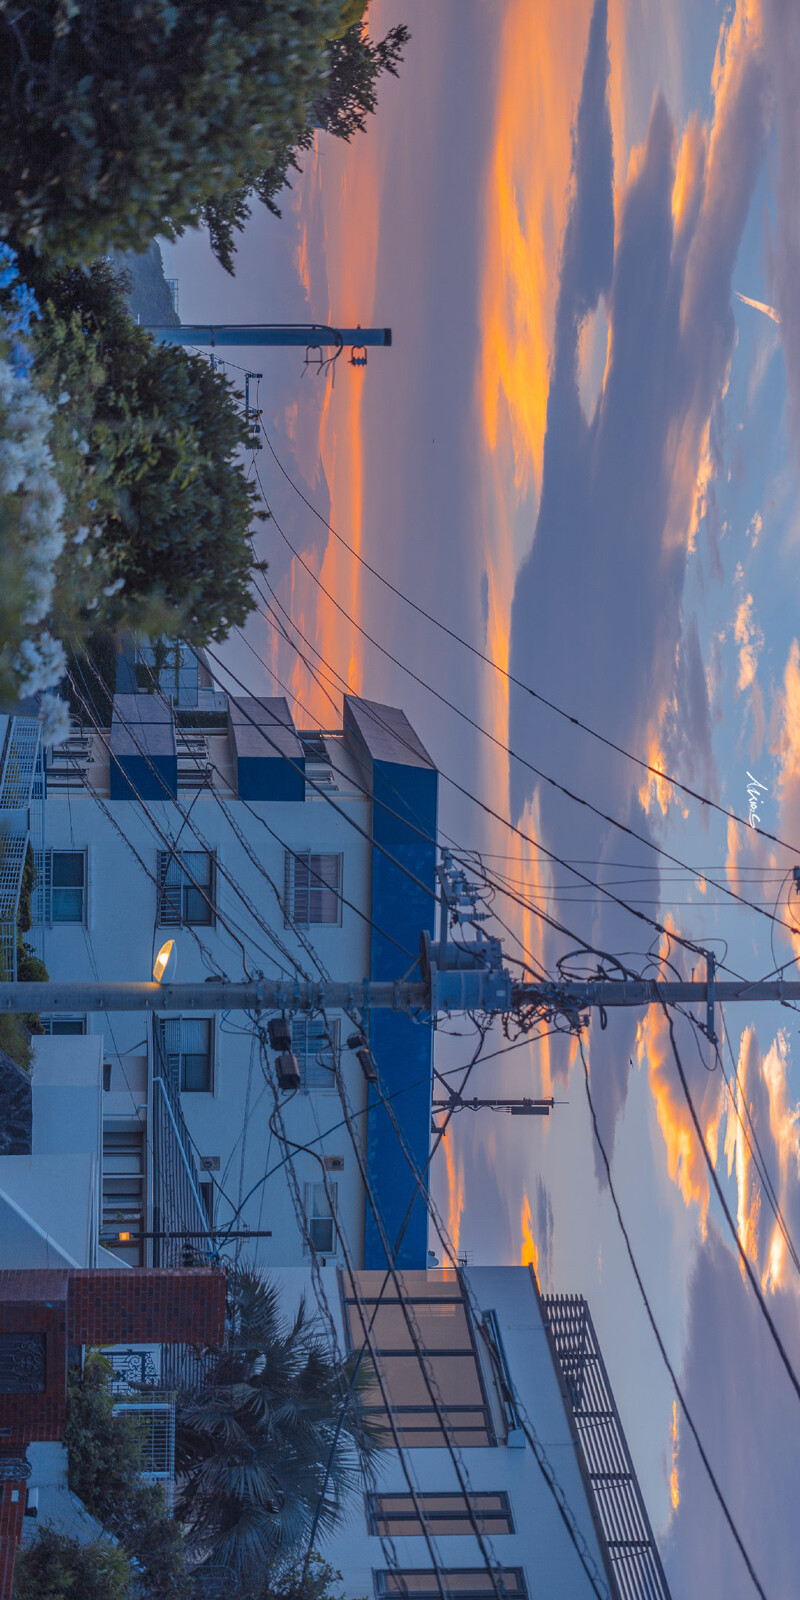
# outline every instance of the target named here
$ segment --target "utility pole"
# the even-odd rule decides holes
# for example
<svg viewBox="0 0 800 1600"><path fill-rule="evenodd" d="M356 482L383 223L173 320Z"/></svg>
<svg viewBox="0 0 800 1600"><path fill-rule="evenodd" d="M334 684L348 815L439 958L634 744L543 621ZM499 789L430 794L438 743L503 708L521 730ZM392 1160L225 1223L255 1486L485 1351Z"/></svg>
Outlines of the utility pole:
<svg viewBox="0 0 800 1600"><path fill-rule="evenodd" d="M214 348L227 347L301 347L307 350L307 361L312 361L311 352L318 352L318 365L324 365L323 350L332 351L335 357L344 347L352 348L351 365L367 366L367 347L387 347L392 345L392 332L390 328L337 328L322 324L224 324L200 325L183 324L175 326L143 325L147 331L163 342Z"/></svg>
<svg viewBox="0 0 800 1600"><path fill-rule="evenodd" d="M438 873L442 890L442 937L434 942L426 931L421 937L420 980L370 981L293 980L257 978L241 983L215 978L198 983L130 982L0 982L0 1013L170 1012L175 1013L241 1011L261 1015L338 1010L367 1016L371 1010L393 1010L431 1019L469 1011L491 1017L525 1014L534 1022L553 1023L576 1033L587 1025L591 1009L643 1008L652 1004L705 1006L704 1033L715 1044L715 1003L800 1002L800 981L779 979L717 981L714 954L706 952L706 982L600 977L584 981L567 980L516 982L504 965L501 941L483 931L487 913L477 909L478 895L444 849ZM269 1031L273 1048L290 1052L290 1033L272 1021ZM457 942L447 937L447 924L472 926L475 937ZM347 1045L369 1056L366 1037L359 1033Z"/></svg>
<svg viewBox="0 0 800 1600"><path fill-rule="evenodd" d="M419 981L292 982L263 979L240 983L217 980L201 983L32 982L0 983L0 1012L54 1014L110 1011L197 1012L247 1011L256 1013L305 1012L327 1009L368 1011L376 1009L426 1013L433 1018L469 1010L496 1016L538 1006L555 1016L576 1018L594 1008L640 1008L659 1003L708 1005L710 987L712 1000L729 1003L800 1002L800 982L779 980L723 982L595 979L585 982L515 983L507 973L480 966L440 971L433 966L427 979Z"/></svg>

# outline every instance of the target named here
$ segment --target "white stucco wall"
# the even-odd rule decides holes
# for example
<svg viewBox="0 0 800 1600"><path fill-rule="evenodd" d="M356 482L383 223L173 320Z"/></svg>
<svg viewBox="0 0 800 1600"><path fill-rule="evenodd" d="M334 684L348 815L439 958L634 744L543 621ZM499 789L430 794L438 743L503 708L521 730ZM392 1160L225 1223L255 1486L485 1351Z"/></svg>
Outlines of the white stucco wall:
<svg viewBox="0 0 800 1600"><path fill-rule="evenodd" d="M362 978L369 970L369 921L370 879L370 844L324 801L252 803L251 810L230 796L225 797L235 829L209 792L179 791L180 807L193 809L188 826L173 803L149 802L148 807L165 838L185 848L212 849L217 855L217 926L178 930L156 927L157 891L133 855L135 849L155 878L164 841L134 801L105 801L131 851L104 812L83 791L53 792L47 799L47 843L49 848L86 850L88 862L87 925L57 925L46 929L46 962L53 980L149 979L155 953L167 937L177 938L179 981L201 981L214 972L241 980L243 969L237 934L268 977L281 975L281 956L224 874L241 884L253 907L306 970L317 976L299 939L284 923L274 893L234 831L244 833L249 849L283 894L285 847L343 854L343 906L341 926L315 926L308 931L323 967L334 978ZM268 1124L274 1105L256 1053L251 1062L251 1030L243 1014L214 1021L214 1071L212 1092L182 1094L183 1113L199 1155L219 1158L219 1170L212 1174L231 1203L216 1191L216 1220L222 1224L269 1168L278 1169L244 1206L241 1220L253 1229L272 1229L272 1238L248 1244L247 1253L269 1264L301 1263L306 1258L282 1159L285 1153ZM364 1195L336 1091L320 1089L283 1100L287 1137L328 1156L344 1156L344 1171L333 1173L341 1222L359 1259L363 1248ZM104 1039L105 1060L112 1062L112 1091L104 1096L104 1116L121 1128L145 1119L148 1016L138 1013L89 1016L88 1028ZM357 1127L362 1128L367 1086L353 1054L344 1057L343 1072ZM321 1181L320 1167L312 1155L294 1151L300 1186ZM340 793L336 800L369 831L370 801ZM351 1029L344 1018L343 1039Z"/></svg>
<svg viewBox="0 0 800 1600"><path fill-rule="evenodd" d="M601 1583L605 1582L601 1553L539 1307L533 1279L528 1267L469 1268L465 1274L482 1311L495 1310L516 1392L562 1488ZM531 1447L509 1446L502 1437L496 1447L461 1449L459 1465L472 1491L505 1491L510 1501L514 1532L487 1540L491 1555L504 1567L523 1568L528 1600L582 1600L595 1594ZM330 1539L318 1541L322 1555L341 1573L346 1597L374 1595L374 1574L389 1567L379 1538L369 1533L365 1497L353 1501L348 1519ZM417 1492L458 1492L456 1467L447 1449L431 1448L405 1451L405 1462ZM444 1568L481 1568L485 1565L477 1539L469 1532L435 1540L438 1559ZM375 1487L378 1492L408 1493L408 1483L398 1453L388 1450L378 1456ZM431 1562L424 1537L395 1537L394 1544L399 1567L430 1569ZM290 1312L304 1286L311 1306L315 1303L309 1275L290 1270L278 1273ZM335 1268L323 1272L327 1299L344 1347L340 1294Z"/></svg>
<svg viewBox="0 0 800 1600"><path fill-rule="evenodd" d="M32 1106L33 1130L31 1155L0 1156L0 1267L96 1266L99 1228L99 1186L102 1148L101 1115L102 1041L100 1036L35 1038L32 1074Z"/></svg>

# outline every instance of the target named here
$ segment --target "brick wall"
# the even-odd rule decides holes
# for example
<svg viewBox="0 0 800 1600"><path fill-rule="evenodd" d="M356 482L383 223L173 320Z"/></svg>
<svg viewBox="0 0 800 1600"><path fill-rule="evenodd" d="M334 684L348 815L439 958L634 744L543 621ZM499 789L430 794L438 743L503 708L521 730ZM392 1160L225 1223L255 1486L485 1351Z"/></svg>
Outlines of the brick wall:
<svg viewBox="0 0 800 1600"><path fill-rule="evenodd" d="M2 1483L0 1487L0 1600L11 1600L16 1550L20 1541L25 1507L26 1491L24 1483L15 1484Z"/></svg>
<svg viewBox="0 0 800 1600"><path fill-rule="evenodd" d="M202 1345L222 1343L224 1334L225 1284L224 1274L202 1269L86 1270L69 1273L68 1304L69 1341L76 1344L181 1343Z"/></svg>
<svg viewBox="0 0 800 1600"><path fill-rule="evenodd" d="M65 1420L67 1369L67 1313L68 1273L64 1271L5 1271L0 1272L0 1333L43 1334L45 1339L45 1393L13 1393L0 1395L0 1443L4 1447L10 1438L26 1438L30 1440L52 1440L62 1438Z"/></svg>

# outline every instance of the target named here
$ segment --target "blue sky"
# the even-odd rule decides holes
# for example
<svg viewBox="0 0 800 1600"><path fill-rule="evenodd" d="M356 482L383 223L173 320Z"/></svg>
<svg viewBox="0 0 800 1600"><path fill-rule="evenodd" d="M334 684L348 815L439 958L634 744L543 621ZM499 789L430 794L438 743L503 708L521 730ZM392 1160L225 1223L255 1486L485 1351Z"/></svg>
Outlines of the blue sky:
<svg viewBox="0 0 800 1600"><path fill-rule="evenodd" d="M179 277L183 320L333 320L393 325L394 344L357 373L340 363L334 381L302 372L295 352L243 356L264 375L260 404L278 455L322 513L389 579L492 657L609 737L746 817L748 770L762 783L761 825L785 840L800 839L800 666L797 617L800 322L792 292L797 280L800 20L789 5L640 0L533 5L530 0L389 0L372 6L374 34L403 19L413 33L400 79L383 84L378 115L352 147L321 140L277 219L255 213L229 280L198 237L167 248L168 272ZM338 677L369 696L402 705L441 768L538 842L538 851L443 784L442 827L581 936L643 968L659 946L654 931L548 860L548 850L625 898L753 977L796 955L788 932L729 900L711 878L792 922L791 853L669 789L533 703L409 612L351 560L295 497L264 448L257 463L281 526L333 595L382 645L532 764L634 831L636 840L566 799L447 710L343 620L268 523L257 537L283 604ZM589 1038L592 1084L624 1211L657 1318L746 1543L769 1596L795 1593L800 1543L790 1495L800 1466L793 1396L741 1274L695 1141L660 1020L615 1015ZM693 1451L647 1328L596 1159L580 1073L567 1047L523 1050L479 1079L485 1091L512 1093L551 1086L563 1101L546 1127L462 1113L434 1185L474 1260L521 1260L529 1226L543 1287L587 1293L676 1595L753 1592ZM770 1308L799 1364L798 1286L709 1050L682 1023L678 1040L708 1146ZM791 1232L800 1233L795 1013L741 1006L727 1018L743 1094ZM267 618L254 617L247 635L269 671L233 640L229 660L254 688L282 679L295 697L299 722L334 721L332 710ZM503 917L549 969L568 945L506 901ZM441 1040L440 1066L464 1060L467 1041ZM652 852L654 843L688 865L686 873ZM738 299L736 291L774 310L780 321Z"/></svg>

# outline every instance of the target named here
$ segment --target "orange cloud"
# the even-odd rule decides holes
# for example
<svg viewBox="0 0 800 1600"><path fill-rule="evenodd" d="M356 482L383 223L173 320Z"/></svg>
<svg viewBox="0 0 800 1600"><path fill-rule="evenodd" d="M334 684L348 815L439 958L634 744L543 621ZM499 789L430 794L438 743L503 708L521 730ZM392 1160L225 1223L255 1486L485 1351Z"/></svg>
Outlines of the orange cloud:
<svg viewBox="0 0 800 1600"><path fill-rule="evenodd" d="M789 1052L789 1037L781 1030L777 1035L762 1065L762 1075L768 1092L770 1130L778 1161L778 1197L784 1213L790 1193L800 1182L800 1105L790 1103L788 1082ZM762 1286L775 1290L784 1286L786 1279L787 1250L784 1236L776 1220L772 1229Z"/></svg>
<svg viewBox="0 0 800 1600"><path fill-rule="evenodd" d="M509 621L515 574L522 551L515 547L515 515L530 495L534 502L525 525L531 526L540 488L560 256L569 199L572 121L579 92L591 11L591 0L566 0L555 10L523 0L510 0L502 15L497 65L495 109L483 203L485 249L480 290L480 344L476 376L477 426L482 450L484 523L492 532L483 549L488 591L486 654L505 672L509 663ZM485 678L482 720L505 742L508 732L508 686L496 672ZM497 793L496 754L491 755L492 786Z"/></svg>
<svg viewBox="0 0 800 1600"><path fill-rule="evenodd" d="M677 1403L674 1399L672 1411L671 1436L670 1498L673 1511L677 1510L680 1502L678 1461L678 1428Z"/></svg>
<svg viewBox="0 0 800 1600"><path fill-rule="evenodd" d="M296 259L298 275L307 299L331 324L368 326L373 320L380 221L383 149L377 129L352 144L330 139L316 145L295 185L296 205L304 217ZM304 470L308 482L317 479L320 463L330 497L330 520L358 553L362 550L364 482L363 411L363 372L349 365L345 354L328 373L308 380L317 385L309 405L318 417L314 447L304 433L302 455L314 456L313 470ZM291 616L301 630L357 693L363 688L363 640L347 619L307 574L299 570L292 575ZM325 589L357 622L361 622L361 575L358 561L329 535L321 560L309 560ZM306 725L312 717L325 727L331 723L331 706L309 669L295 657L291 684L298 721ZM320 264L309 249L307 219L313 214L324 240L324 254Z"/></svg>
<svg viewBox="0 0 800 1600"><path fill-rule="evenodd" d="M755 680L759 655L763 647L764 637L755 618L753 598L752 594L746 594L738 606L734 623L734 637L739 649L739 670L737 688L739 692L744 692L752 686Z"/></svg>
<svg viewBox="0 0 800 1600"><path fill-rule="evenodd" d="M758 1228L761 1199L760 1186L753 1168L751 1147L747 1119L750 1109L747 1093L748 1079L755 1065L759 1053L753 1027L746 1027L741 1037L735 1084L732 1083L732 1098L728 1103L725 1148L729 1177L735 1168L737 1195L737 1231L740 1244L747 1258L754 1263L758 1262ZM744 1277L744 1263L739 1263Z"/></svg>
<svg viewBox="0 0 800 1600"><path fill-rule="evenodd" d="M461 1154L456 1150L452 1132L448 1131L443 1136L441 1144L445 1157L448 1188L448 1234L452 1247L452 1254L457 1260L459 1251L462 1218L464 1207L464 1172ZM455 1276L455 1270L449 1255L446 1252L443 1264L445 1275Z"/></svg>
<svg viewBox="0 0 800 1600"><path fill-rule="evenodd" d="M707 1168L675 1068L667 1020L660 1006L650 1006L637 1027L636 1048L638 1065L647 1067L650 1087L666 1151L668 1172L687 1206L694 1205L699 1209L701 1232L705 1238L710 1194ZM722 1085L711 1081L702 1099L695 1095L695 1106L703 1135L712 1162L716 1161L718 1137L723 1108ZM662 939L660 953L664 957L668 951L667 941Z"/></svg>
<svg viewBox="0 0 800 1600"><path fill-rule="evenodd" d="M692 224L702 197L708 148L708 136L706 127L695 112L689 120L682 134L677 157L672 197L672 213L675 232L677 237Z"/></svg>
<svg viewBox="0 0 800 1600"><path fill-rule="evenodd" d="M532 1265L538 1283L538 1250L533 1236L532 1225L532 1212L527 1194L524 1190L521 1210L520 1221L522 1236L522 1243L520 1261L522 1265Z"/></svg>

